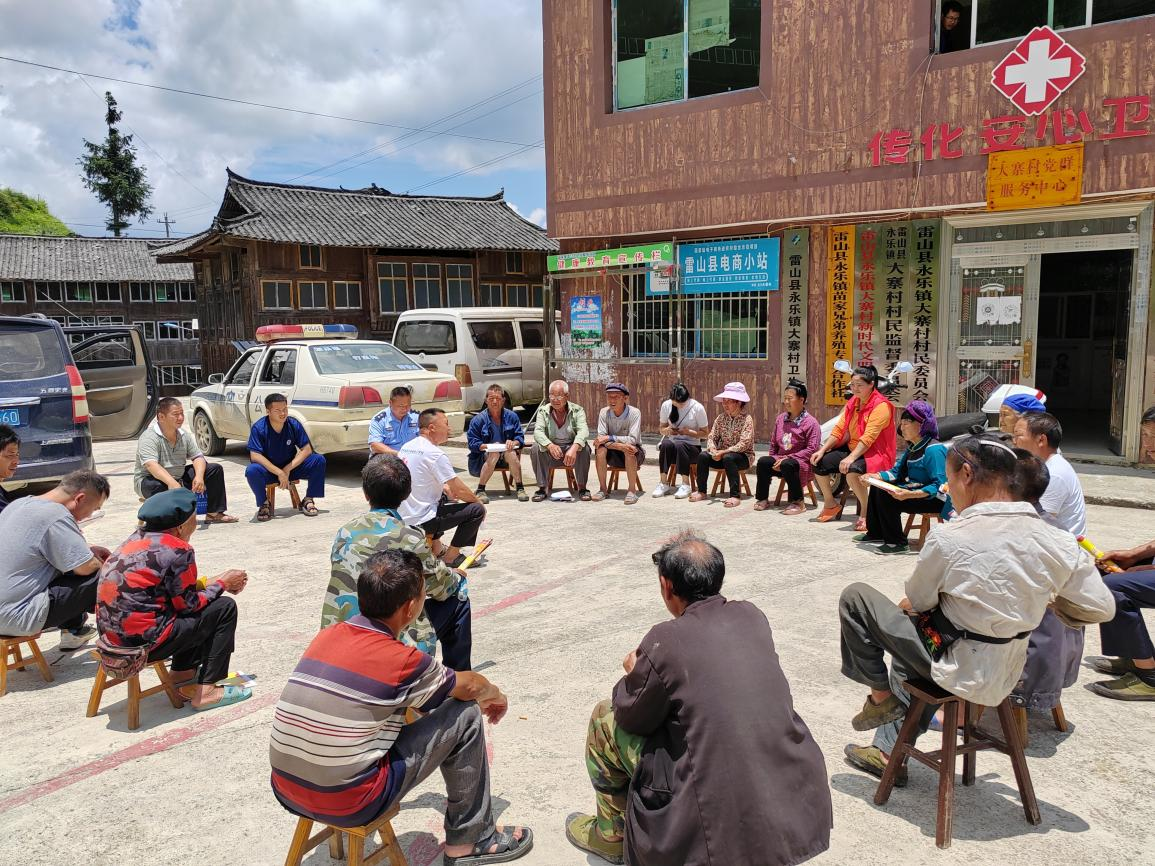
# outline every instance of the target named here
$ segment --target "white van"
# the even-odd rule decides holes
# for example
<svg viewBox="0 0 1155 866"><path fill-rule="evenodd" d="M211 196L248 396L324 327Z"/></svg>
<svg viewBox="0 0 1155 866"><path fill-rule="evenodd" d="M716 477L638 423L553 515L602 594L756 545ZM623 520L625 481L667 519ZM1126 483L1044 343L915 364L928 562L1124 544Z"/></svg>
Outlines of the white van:
<svg viewBox="0 0 1155 866"><path fill-rule="evenodd" d="M421 363L426 369L455 376L460 381L465 412L476 412L482 410L486 389L493 384L499 384L509 392L513 405L534 406L542 400L545 384L543 311L538 307L469 307L450 309L438 308L411 310L401 313L394 331L393 345ZM555 324L555 346L559 340Z"/></svg>

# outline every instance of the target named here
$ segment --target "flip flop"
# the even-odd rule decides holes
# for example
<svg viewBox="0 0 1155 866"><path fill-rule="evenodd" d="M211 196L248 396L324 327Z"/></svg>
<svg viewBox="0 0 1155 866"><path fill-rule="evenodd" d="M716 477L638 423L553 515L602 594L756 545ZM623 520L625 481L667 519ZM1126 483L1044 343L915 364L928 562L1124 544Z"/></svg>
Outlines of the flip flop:
<svg viewBox="0 0 1155 866"><path fill-rule="evenodd" d="M252 693L251 689L243 687L225 686L223 696L216 702L201 706L192 706L193 711L204 711L239 703L251 697Z"/></svg>
<svg viewBox="0 0 1155 866"><path fill-rule="evenodd" d="M235 516L223 512L217 517L211 517L206 514L205 521L206 524L227 524L236 523L240 520Z"/></svg>

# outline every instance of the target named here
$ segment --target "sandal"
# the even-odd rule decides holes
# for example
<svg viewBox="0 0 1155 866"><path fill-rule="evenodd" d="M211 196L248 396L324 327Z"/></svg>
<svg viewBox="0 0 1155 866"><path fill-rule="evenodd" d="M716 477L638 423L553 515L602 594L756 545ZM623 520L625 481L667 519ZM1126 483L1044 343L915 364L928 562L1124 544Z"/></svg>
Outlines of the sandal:
<svg viewBox="0 0 1155 866"><path fill-rule="evenodd" d="M272 517L272 510L267 502L259 507L256 517L258 522L268 522Z"/></svg>
<svg viewBox="0 0 1155 866"><path fill-rule="evenodd" d="M522 857L533 848L533 833L528 827L511 827L510 831L522 830L521 839L515 837L512 832L496 829L490 836L476 844L470 854L454 857L443 854L443 861L446 866L471 866L483 864L508 862ZM497 849L490 854L489 848Z"/></svg>
<svg viewBox="0 0 1155 866"><path fill-rule="evenodd" d="M590 502L592 498L590 491L587 489L582 489L579 493L579 499L584 502Z"/></svg>
<svg viewBox="0 0 1155 866"><path fill-rule="evenodd" d="M793 516L805 513L807 509L804 503L798 502L788 503L786 508L781 513L786 516Z"/></svg>
<svg viewBox="0 0 1155 866"><path fill-rule="evenodd" d="M224 695L217 701L210 704L198 706L192 705L193 711L204 711L239 703L249 698L252 694L252 690L246 687L224 686Z"/></svg>
<svg viewBox="0 0 1155 866"><path fill-rule="evenodd" d="M592 494L592 501L599 502L605 500L607 495L605 491L600 490Z"/></svg>
<svg viewBox="0 0 1155 866"><path fill-rule="evenodd" d="M237 523L239 519L224 512L214 514L206 514L205 521L206 524L226 524Z"/></svg>
<svg viewBox="0 0 1155 866"><path fill-rule="evenodd" d="M839 505L831 507L824 507L820 515L816 518L816 522L826 523L841 518L843 513L843 507Z"/></svg>
<svg viewBox="0 0 1155 866"><path fill-rule="evenodd" d="M736 497L731 497L726 499L724 503L724 507L729 508L734 508L739 506L741 502L740 498Z"/></svg>
<svg viewBox="0 0 1155 866"><path fill-rule="evenodd" d="M300 511L307 516L313 517L318 515L318 510L312 497L306 497L301 502L300 507Z"/></svg>
<svg viewBox="0 0 1155 866"><path fill-rule="evenodd" d="M854 528L855 532L864 532L868 531L867 527L867 523L865 517L859 517L856 521Z"/></svg>
<svg viewBox="0 0 1155 866"><path fill-rule="evenodd" d="M770 506L770 502L767 500L760 500L755 503L753 511L764 511L769 510Z"/></svg>
<svg viewBox="0 0 1155 866"><path fill-rule="evenodd" d="M538 488L532 496L532 502L539 503L546 499L546 491L542 488Z"/></svg>
<svg viewBox="0 0 1155 866"><path fill-rule="evenodd" d="M705 494L699 491L695 491L690 495L689 500L691 502L699 502L703 501L707 498Z"/></svg>

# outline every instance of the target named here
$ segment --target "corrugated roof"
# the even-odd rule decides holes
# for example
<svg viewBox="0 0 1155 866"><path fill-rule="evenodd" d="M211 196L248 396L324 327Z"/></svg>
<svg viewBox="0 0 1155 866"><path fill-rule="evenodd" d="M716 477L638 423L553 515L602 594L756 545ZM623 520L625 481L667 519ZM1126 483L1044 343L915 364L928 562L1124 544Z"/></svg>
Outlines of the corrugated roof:
<svg viewBox="0 0 1155 866"><path fill-rule="evenodd" d="M224 200L211 228L200 240L184 239L157 252L165 258L184 253L215 234L270 242L351 247L426 250L511 250L557 252L558 246L541 227L521 217L505 201L502 193L487 197L416 196L396 194L374 187L362 190L330 189L249 180L229 170Z"/></svg>
<svg viewBox="0 0 1155 866"><path fill-rule="evenodd" d="M192 264L158 264L153 253L154 241L132 238L50 237L0 234L0 280L53 281L190 281L195 279Z"/></svg>

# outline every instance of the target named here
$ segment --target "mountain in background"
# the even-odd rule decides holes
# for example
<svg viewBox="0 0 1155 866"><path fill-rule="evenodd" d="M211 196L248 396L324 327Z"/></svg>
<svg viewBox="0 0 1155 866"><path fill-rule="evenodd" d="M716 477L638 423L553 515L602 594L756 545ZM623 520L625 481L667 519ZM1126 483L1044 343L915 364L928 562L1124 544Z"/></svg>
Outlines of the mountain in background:
<svg viewBox="0 0 1155 866"><path fill-rule="evenodd" d="M0 188L0 233L52 236L69 236L73 234L64 224L50 213L44 200L35 199L9 188Z"/></svg>

